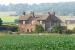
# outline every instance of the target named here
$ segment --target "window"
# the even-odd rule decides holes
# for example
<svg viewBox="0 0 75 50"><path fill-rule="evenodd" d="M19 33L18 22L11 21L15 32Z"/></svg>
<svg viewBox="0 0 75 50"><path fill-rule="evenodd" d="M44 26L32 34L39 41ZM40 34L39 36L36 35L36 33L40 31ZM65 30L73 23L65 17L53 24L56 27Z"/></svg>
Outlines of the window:
<svg viewBox="0 0 75 50"><path fill-rule="evenodd" d="M23 24L25 24L25 21L23 21Z"/></svg>
<svg viewBox="0 0 75 50"><path fill-rule="evenodd" d="M42 24L45 24L45 21L43 19Z"/></svg>
<svg viewBox="0 0 75 50"><path fill-rule="evenodd" d="M45 24L45 21L40 21L40 24Z"/></svg>
<svg viewBox="0 0 75 50"><path fill-rule="evenodd" d="M42 21L40 21L40 24L42 24Z"/></svg>
<svg viewBox="0 0 75 50"><path fill-rule="evenodd" d="M25 24L31 24L31 20L27 20L26 19Z"/></svg>
<svg viewBox="0 0 75 50"><path fill-rule="evenodd" d="M29 21L27 20L24 22L27 24L29 24Z"/></svg>
<svg viewBox="0 0 75 50"><path fill-rule="evenodd" d="M29 29L27 29L27 32L29 32Z"/></svg>
<svg viewBox="0 0 75 50"><path fill-rule="evenodd" d="M27 20L19 20L19 23L22 24L28 24L32 22L28 20Z"/></svg>
<svg viewBox="0 0 75 50"><path fill-rule="evenodd" d="M23 24L23 21L21 20L18 21L20 22L18 23Z"/></svg>

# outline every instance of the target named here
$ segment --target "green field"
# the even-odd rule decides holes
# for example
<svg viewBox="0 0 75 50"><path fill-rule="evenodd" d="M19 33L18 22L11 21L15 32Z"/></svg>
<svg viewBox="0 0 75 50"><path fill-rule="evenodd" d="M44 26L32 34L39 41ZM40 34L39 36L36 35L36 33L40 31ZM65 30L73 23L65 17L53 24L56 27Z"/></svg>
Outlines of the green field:
<svg viewBox="0 0 75 50"><path fill-rule="evenodd" d="M4 21L3 22L7 23L8 22L15 22L16 19L18 19L18 16L11 16L5 15L7 16L3 15L1 16L0 14L0 18Z"/></svg>
<svg viewBox="0 0 75 50"><path fill-rule="evenodd" d="M0 50L75 50L75 35L1 35L0 38Z"/></svg>
<svg viewBox="0 0 75 50"><path fill-rule="evenodd" d="M10 12L0 12L0 18L4 21L2 22L7 23L14 22L16 20L14 19L18 19L18 16L9 16L14 13L16 12L14 12L8 11Z"/></svg>

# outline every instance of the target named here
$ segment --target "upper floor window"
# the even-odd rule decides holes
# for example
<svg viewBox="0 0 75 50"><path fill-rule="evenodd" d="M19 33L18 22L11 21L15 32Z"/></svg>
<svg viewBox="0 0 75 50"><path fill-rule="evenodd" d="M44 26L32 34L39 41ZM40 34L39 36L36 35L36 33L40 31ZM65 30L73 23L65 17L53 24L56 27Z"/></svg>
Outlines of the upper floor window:
<svg viewBox="0 0 75 50"><path fill-rule="evenodd" d="M23 21L23 24L25 24L25 21Z"/></svg>
<svg viewBox="0 0 75 50"><path fill-rule="evenodd" d="M42 21L40 21L40 24L42 24Z"/></svg>
<svg viewBox="0 0 75 50"><path fill-rule="evenodd" d="M18 21L20 22L18 23L23 24L23 21L21 20Z"/></svg>
<svg viewBox="0 0 75 50"><path fill-rule="evenodd" d="M32 22L28 20L20 20L19 23L22 24L30 24Z"/></svg>
<svg viewBox="0 0 75 50"><path fill-rule="evenodd" d="M29 24L29 21L27 20L24 22L27 24Z"/></svg>
<svg viewBox="0 0 75 50"><path fill-rule="evenodd" d="M45 24L45 21L43 20L39 22L41 23L39 24Z"/></svg>

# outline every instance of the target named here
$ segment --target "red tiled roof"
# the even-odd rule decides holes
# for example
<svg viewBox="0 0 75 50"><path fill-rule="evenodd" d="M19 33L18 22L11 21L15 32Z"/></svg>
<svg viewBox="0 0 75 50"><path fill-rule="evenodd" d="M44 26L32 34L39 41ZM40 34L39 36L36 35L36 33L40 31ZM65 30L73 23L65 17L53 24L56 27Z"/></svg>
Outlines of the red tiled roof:
<svg viewBox="0 0 75 50"><path fill-rule="evenodd" d="M35 13L35 19L38 20L46 20L49 16L48 14L44 15L46 14L36 15ZM27 20L31 17L33 16L29 14L25 14L27 15L23 15L19 17L19 20ZM53 21L53 19L56 20L58 18L55 16L50 16L52 19Z"/></svg>
<svg viewBox="0 0 75 50"><path fill-rule="evenodd" d="M36 15L40 17L35 18L38 20L46 20L48 17L48 15Z"/></svg>
<svg viewBox="0 0 75 50"><path fill-rule="evenodd" d="M30 15L26 14L28 15L23 15L19 17L19 20L27 20L32 16Z"/></svg>

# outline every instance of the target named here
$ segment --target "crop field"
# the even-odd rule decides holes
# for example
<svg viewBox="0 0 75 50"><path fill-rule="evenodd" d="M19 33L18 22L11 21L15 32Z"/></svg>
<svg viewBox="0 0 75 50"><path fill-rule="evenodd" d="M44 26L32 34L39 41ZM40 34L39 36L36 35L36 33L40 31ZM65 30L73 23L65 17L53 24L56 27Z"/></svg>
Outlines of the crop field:
<svg viewBox="0 0 75 50"><path fill-rule="evenodd" d="M75 50L75 35L0 35L0 50Z"/></svg>

